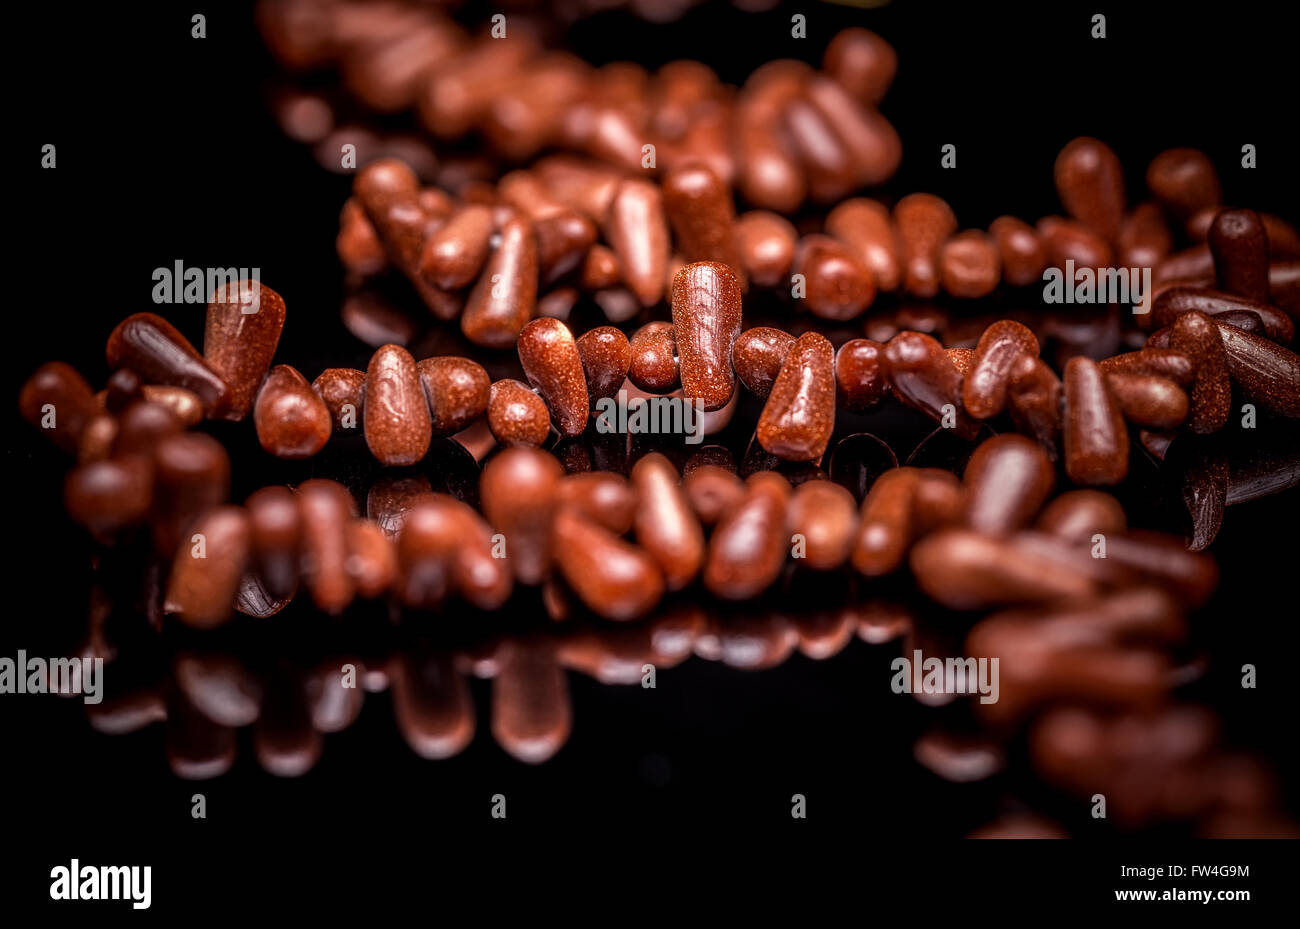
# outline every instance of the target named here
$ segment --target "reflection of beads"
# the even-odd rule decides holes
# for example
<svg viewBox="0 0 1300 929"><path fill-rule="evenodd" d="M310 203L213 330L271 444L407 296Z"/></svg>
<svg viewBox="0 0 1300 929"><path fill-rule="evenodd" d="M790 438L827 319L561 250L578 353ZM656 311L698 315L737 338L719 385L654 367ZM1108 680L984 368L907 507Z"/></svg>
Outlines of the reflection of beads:
<svg viewBox="0 0 1300 929"><path fill-rule="evenodd" d="M408 608L431 609L456 595L483 610L497 610L510 596L514 583L545 586L551 612L567 616L574 599L604 618L623 620L645 615L666 594L699 580L721 599L746 600L759 596L776 582L790 562L825 572L848 564L869 579L896 572L909 558L922 592L953 609L986 609L1000 604L1094 597L1142 583L1158 583L1183 603L1200 604L1214 588L1214 564L1167 537L1126 532L1122 508L1110 497L1090 490L1067 494L1045 511L1035 531L1028 529L1054 485L1054 471L1042 449L1020 435L991 438L977 449L962 480L938 469L904 467L883 472L858 508L851 493L827 481L810 481L793 488L776 472L757 472L745 482L719 466L698 466L683 482L667 459L655 453L640 458L628 479L605 471L567 476L556 458L538 449L507 449L487 460L478 488L483 514L417 478L384 480L368 495L368 519L360 519L352 495L332 481L313 479L296 489L266 488L250 497L245 507L218 505L190 520L188 535L205 541L198 558L187 535L177 544L164 602L185 623L206 628L227 621L233 607L259 616L277 612L302 584L320 609L341 613L355 597L390 596ZM1105 535L1108 557L1100 562L1089 554L1097 532Z"/></svg>

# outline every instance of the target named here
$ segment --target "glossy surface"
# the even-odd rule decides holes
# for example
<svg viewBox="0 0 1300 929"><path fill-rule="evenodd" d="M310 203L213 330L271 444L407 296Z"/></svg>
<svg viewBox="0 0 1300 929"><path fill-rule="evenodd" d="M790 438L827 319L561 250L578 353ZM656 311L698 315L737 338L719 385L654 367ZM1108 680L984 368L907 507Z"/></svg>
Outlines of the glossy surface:
<svg viewBox="0 0 1300 929"><path fill-rule="evenodd" d="M1089 485L1105 485L1118 483L1127 475L1129 445L1128 432L1119 408L1106 384L1104 374L1094 361L1076 356L1068 362L1065 369L1064 461L1067 473L1074 483Z"/></svg>
<svg viewBox="0 0 1300 929"><path fill-rule="evenodd" d="M749 391L763 400L768 396L785 360L796 341L795 337L784 331L770 327L756 327L743 332L736 338L732 348L732 365L737 375Z"/></svg>
<svg viewBox="0 0 1300 929"><path fill-rule="evenodd" d="M517 343L517 351L526 376L549 408L553 424L561 436L578 436L586 429L590 405L582 359L571 331L563 323L553 319L537 319L524 326Z"/></svg>
<svg viewBox="0 0 1300 929"><path fill-rule="evenodd" d="M669 230L662 195L657 185L642 179L627 179L620 184L611 203L605 225L605 236L619 261L625 282L644 307L653 306L663 298L669 254Z"/></svg>
<svg viewBox="0 0 1300 929"><path fill-rule="evenodd" d="M476 345L494 348L512 347L519 332L535 313L538 288L538 264L536 240L529 222L517 216L505 221L500 230L500 240L487 262L466 303L461 319L461 328L466 337Z"/></svg>
<svg viewBox="0 0 1300 929"><path fill-rule="evenodd" d="M489 376L481 365L470 359L457 356L440 356L419 361L416 366L429 408L433 436L452 435L468 427L485 413L488 405L491 385Z"/></svg>
<svg viewBox="0 0 1300 929"><path fill-rule="evenodd" d="M415 360L405 348L391 344L379 348L372 356L366 372L364 413L364 431L368 448L380 463L390 466L411 465L421 460L427 452L432 436L431 418L423 384Z"/></svg>
<svg viewBox="0 0 1300 929"><path fill-rule="evenodd" d="M697 262L683 267L674 280L672 294L672 317L680 364L682 387L686 398L702 400L706 411L721 409L731 398L736 383L730 360L732 344L740 333L742 308L739 281L728 266L713 262Z"/></svg>
<svg viewBox="0 0 1300 929"><path fill-rule="evenodd" d="M111 371L121 367L128 367L146 382L183 387L195 393L203 402L208 416L218 419L225 416L231 400L229 389L221 377L174 327L164 319L152 313L139 313L126 317L110 334L106 347L106 360Z"/></svg>
<svg viewBox="0 0 1300 929"><path fill-rule="evenodd" d="M829 341L817 332L802 334L790 349L761 414L756 433L759 443L769 452L787 461L818 461L824 454L834 428L836 393L833 350Z"/></svg>
<svg viewBox="0 0 1300 929"><path fill-rule="evenodd" d="M268 373L257 396L253 414L254 423L260 444L267 452L280 458L299 459L311 457L322 449L331 436L332 417L323 400L297 370L287 365L277 365Z"/></svg>
<svg viewBox="0 0 1300 929"><path fill-rule="evenodd" d="M488 425L496 439L504 445L539 446L549 437L551 416L544 401L526 385L519 381L511 379L502 379L491 384L487 415Z"/></svg>
<svg viewBox="0 0 1300 929"><path fill-rule="evenodd" d="M222 414L222 419L243 420L251 410L260 384L269 369L277 348L286 317L285 302L278 293L256 280L221 285L207 306L203 345L205 361L229 388L229 404Z"/></svg>

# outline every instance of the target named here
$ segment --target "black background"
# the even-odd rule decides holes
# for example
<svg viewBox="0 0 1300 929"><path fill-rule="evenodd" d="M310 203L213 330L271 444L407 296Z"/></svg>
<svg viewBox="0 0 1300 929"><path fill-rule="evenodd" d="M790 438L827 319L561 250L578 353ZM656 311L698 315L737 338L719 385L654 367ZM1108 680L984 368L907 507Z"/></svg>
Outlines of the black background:
<svg viewBox="0 0 1300 929"><path fill-rule="evenodd" d="M1081 805L1037 786L1020 765L994 782L956 787L913 763L910 744L933 716L884 686L896 647L853 643L836 659L816 663L797 655L774 671L746 673L696 659L660 676L658 690L606 687L572 673L574 735L554 761L532 768L509 759L487 733L488 687L475 682L480 731L469 749L449 762L422 762L401 741L383 695L371 696L357 725L327 738L324 758L307 777L283 782L259 771L244 740L234 771L219 780L192 785L172 778L163 758L161 726L120 738L91 733L76 702L29 696L3 698L6 807L21 831L50 843L56 859L32 855L32 887L44 897L48 867L92 846L110 863L124 843L161 867L173 847L220 849L250 838L267 854L302 855L305 830L323 826L351 854L391 855L412 841L431 855L448 834L490 840L489 795L508 794L511 823L543 823L583 844L623 847L655 834L688 846L755 825L793 841L790 794L808 795L812 829L847 825L861 842L909 844L962 835L1024 799L1081 831L1096 828ZM191 39L189 8L107 10L84 20L50 4L15 12L9 39L34 61L32 78L12 85L23 127L12 140L9 296L11 398L28 372L49 357L68 360L102 384L104 338L121 317L151 306L152 270L181 258L187 266L256 266L289 306L278 359L313 375L325 365L363 367L370 350L338 322L342 277L332 246L349 181L319 169L306 149L282 138L263 101L274 67L262 50L246 8L207 8L208 39ZM756 16L710 5L667 27L609 13L574 26L565 41L593 63L631 58L651 67L676 58L701 58L733 83L771 57L817 59L840 26L864 24L895 44L902 66L882 109L904 138L904 166L884 194L929 190L950 200L963 227L982 227L1003 212L1031 219L1059 210L1051 181L1051 162L1066 140L1086 133L1110 142L1125 163L1133 201L1151 156L1175 144L1203 148L1218 165L1228 202L1300 219L1294 156L1295 35L1273 5L1234 4L1211 15L1191 8L1055 3L1018 7L900 3L869 12L810 1ZM1213 660L1211 673L1193 694L1225 715L1229 741L1266 754L1293 786L1295 606L1297 492L1231 509L1214 550L1225 570L1222 591L1194 623ZM66 638L84 616L89 546L60 512L63 460L14 416L6 452L14 503L1 655ZM229 433L239 490L350 468L346 453L287 468L258 451L248 424ZM176 305L165 315L197 343L202 334L202 308ZM1242 692L1236 670L1247 660L1260 667L1260 688ZM789 38L790 12L808 15L808 39ZM58 170L39 169L40 145L58 145ZM191 821L189 797L207 795L209 821ZM1249 141L1259 152L1256 170L1240 169L1240 147ZM958 170L940 170L939 148L957 144ZM1092 13L1107 14L1108 38L1090 39ZM950 855L925 866L960 871Z"/></svg>

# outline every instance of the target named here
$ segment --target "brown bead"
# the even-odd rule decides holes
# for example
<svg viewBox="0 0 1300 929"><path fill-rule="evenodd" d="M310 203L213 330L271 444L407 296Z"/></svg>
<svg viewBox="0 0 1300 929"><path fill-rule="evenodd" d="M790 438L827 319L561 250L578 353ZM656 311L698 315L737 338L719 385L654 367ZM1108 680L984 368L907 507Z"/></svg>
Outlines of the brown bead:
<svg viewBox="0 0 1300 929"><path fill-rule="evenodd" d="M1072 261L1076 269L1083 268L1098 269L1112 266L1113 252L1107 240L1081 223L1053 216L1041 218L1037 225L1037 232L1043 244L1049 266L1065 269L1067 261Z"/></svg>
<svg viewBox="0 0 1300 929"><path fill-rule="evenodd" d="M901 401L942 423L945 417L953 417L953 433L966 440L973 439L980 429L980 423L967 414L962 403L962 376L937 340L921 333L908 331L897 334L885 347L882 356L886 366L887 377L893 393Z"/></svg>
<svg viewBox="0 0 1300 929"><path fill-rule="evenodd" d="M1001 277L1000 257L995 243L980 230L967 230L953 236L941 247L939 261L940 275L944 290L954 297L975 299L987 296L997 287Z"/></svg>
<svg viewBox="0 0 1300 929"><path fill-rule="evenodd" d="M1158 326L1171 326L1182 313L1194 311L1225 321L1221 318L1224 314L1246 312L1254 315L1269 338L1277 342L1288 343L1294 337L1295 329L1292 319L1275 306L1232 294L1207 289L1181 286L1175 286L1161 291L1153 302L1152 313L1153 322Z"/></svg>
<svg viewBox="0 0 1300 929"><path fill-rule="evenodd" d="M826 337L809 331L799 337L789 351L763 410L757 428L757 438L764 449L782 459L793 461L818 461L824 453L834 428L835 404L834 350Z"/></svg>
<svg viewBox="0 0 1300 929"><path fill-rule="evenodd" d="M667 322L650 322L634 333L630 343L630 362L627 378L638 388L648 393L661 394L674 390L680 383L674 327Z"/></svg>
<svg viewBox="0 0 1300 929"><path fill-rule="evenodd" d="M664 589L663 575L655 560L642 549L619 538L595 523L587 520L572 510L563 509L555 514L553 542L557 565L569 585L588 608L604 618L616 620L630 620L645 614L659 601Z"/></svg>
<svg viewBox="0 0 1300 929"><path fill-rule="evenodd" d="M494 226L492 208L479 204L466 204L453 213L439 229L425 241L420 253L418 267L419 273L430 285L443 290L459 290L475 280L483 269L490 250L490 242Z"/></svg>
<svg viewBox="0 0 1300 929"><path fill-rule="evenodd" d="M510 555L508 550L498 549L492 529L474 509L461 501L454 501L453 513L459 521L457 549L452 559L452 579L460 596L470 604L481 610L494 611L503 606L509 599L513 589L513 577L510 563L504 555Z"/></svg>
<svg viewBox="0 0 1300 929"><path fill-rule="evenodd" d="M428 654L403 651L390 664L393 716L402 737L419 757L430 760L446 759L459 754L473 739L475 731L474 702L465 679L455 666L451 654Z"/></svg>
<svg viewBox="0 0 1300 929"><path fill-rule="evenodd" d="M251 563L267 592L275 598L288 598L293 596L298 586L302 539L302 521L296 495L285 486L268 486L255 491L245 502L250 527Z"/></svg>
<svg viewBox="0 0 1300 929"><path fill-rule="evenodd" d="M375 523L388 537L393 538L399 533L408 511L419 499L432 493L432 487L427 477L420 475L398 477L385 473L372 483L367 494L366 507L366 516Z"/></svg>
<svg viewBox="0 0 1300 929"><path fill-rule="evenodd" d="M481 365L467 358L456 356L441 356L418 361L417 368L430 410L432 436L453 435L469 427L485 413L489 402L491 382L487 373Z"/></svg>
<svg viewBox="0 0 1300 929"><path fill-rule="evenodd" d="M431 494L416 501L407 512L395 543L397 578L394 589L399 600L408 607L415 609L433 609L453 593L452 565L461 542L462 524L455 507L457 501L445 494Z"/></svg>
<svg viewBox="0 0 1300 929"><path fill-rule="evenodd" d="M993 221L988 229L998 248L1003 278L1008 285L1015 287L1029 286L1041 281L1047 264L1047 255L1041 240L1033 227L1018 218L1010 216L1001 216Z"/></svg>
<svg viewBox="0 0 1300 929"><path fill-rule="evenodd" d="M287 365L276 365L268 374L258 394L254 410L254 423L260 444L266 451L279 458L300 459L315 456L330 438L332 423L331 415L324 402L297 370Z"/></svg>
<svg viewBox="0 0 1300 929"><path fill-rule="evenodd" d="M143 393L141 380L134 372L127 368L120 368L109 377L103 396L103 408L113 414L121 414L130 406L143 400ZM97 402L101 399L97 396Z"/></svg>
<svg viewBox="0 0 1300 929"><path fill-rule="evenodd" d="M68 473L64 483L64 505L69 516L94 534L103 536L140 522L149 514L151 503L151 473L148 459L142 456L131 456L126 458L100 460L79 466Z"/></svg>
<svg viewBox="0 0 1300 929"><path fill-rule="evenodd" d="M897 171L902 155L901 141L893 125L875 109L858 105L840 85L828 77L815 74L806 84L806 96L841 141L847 153L854 183L870 187L884 183ZM847 190L829 199L842 197Z"/></svg>
<svg viewBox="0 0 1300 929"><path fill-rule="evenodd" d="M773 583L779 575L788 549L785 531L785 512L790 493L789 483L776 472L760 471L747 479L744 497L723 515L710 537L703 576L705 586L716 596L730 600L743 600L757 595Z"/></svg>
<svg viewBox="0 0 1300 929"><path fill-rule="evenodd" d="M1089 597L1096 593L1096 583L1072 564L1060 561L1053 553L1026 537L1017 536L1001 539L966 529L949 528L938 531L917 543L910 553L910 564L920 589L937 602L952 609L967 610L983 609L1002 603L1027 602Z"/></svg>
<svg viewBox="0 0 1300 929"><path fill-rule="evenodd" d="M840 485L824 480L812 480L799 485L792 494L787 511L787 531L793 536L801 536L803 548L800 563L815 570L835 570L847 561L857 537L857 506L852 494Z"/></svg>
<svg viewBox="0 0 1300 929"><path fill-rule="evenodd" d="M567 741L572 727L572 708L565 671L556 660L552 647L548 645L517 642L504 647L499 671L493 680L491 729L494 737L504 750L517 760L531 764L539 764L554 756Z"/></svg>
<svg viewBox="0 0 1300 929"><path fill-rule="evenodd" d="M862 28L853 27L839 31L832 39L823 57L823 69L860 103L875 106L882 101L897 71L897 54L889 43L874 33Z"/></svg>
<svg viewBox="0 0 1300 929"><path fill-rule="evenodd" d="M356 429L362 414L366 372L357 369L345 368L326 368L312 383L312 387L321 398L329 411L335 429Z"/></svg>
<svg viewBox="0 0 1300 929"><path fill-rule="evenodd" d="M271 365L285 321L285 303L280 295L260 281L227 282L215 292L207 308L204 339L204 360L229 388L229 406L223 411L222 418L238 421L243 420L251 410L260 384Z"/></svg>
<svg viewBox="0 0 1300 929"><path fill-rule="evenodd" d="M409 166L397 159L385 158L370 162L358 171L354 179L353 192L376 231L390 260L404 271L413 270L418 261L427 219L419 201L420 182Z"/></svg>
<svg viewBox="0 0 1300 929"><path fill-rule="evenodd" d="M526 325L518 336L517 349L524 372L548 407L556 430L564 437L581 435L586 427L590 407L582 360L572 333L562 322L552 319L537 319Z"/></svg>
<svg viewBox="0 0 1300 929"><path fill-rule="evenodd" d="M1126 203L1122 166L1114 151L1104 143L1088 137L1079 137L1068 143L1058 155L1054 168L1054 177L1059 197L1068 214L1108 241L1116 240Z"/></svg>
<svg viewBox="0 0 1300 929"><path fill-rule="evenodd" d="M544 158L537 162L532 169L551 195L566 205L578 210L598 221L604 218L620 181L620 175L617 170L589 159L583 159L559 155Z"/></svg>
<svg viewBox="0 0 1300 929"><path fill-rule="evenodd" d="M24 383L19 396L19 409L23 419L33 426L41 429L61 448L71 453L76 451L81 434L86 425L96 413L95 400L90 386L80 373L66 363L54 361L42 365Z"/></svg>
<svg viewBox="0 0 1300 929"><path fill-rule="evenodd" d="M1154 268L1172 251L1173 238L1161 208L1155 202L1147 201L1136 206L1125 216L1120 226L1116 244L1119 263L1123 267Z"/></svg>
<svg viewBox="0 0 1300 929"><path fill-rule="evenodd" d="M1229 373L1233 381L1247 398L1280 415L1292 418L1300 418L1300 357L1283 346L1227 325L1218 325L1218 330L1224 347Z"/></svg>
<svg viewBox="0 0 1300 929"><path fill-rule="evenodd" d="M1195 369L1191 359L1185 354L1166 348L1145 348L1138 351L1125 353L1102 360L1100 366L1104 372L1120 371L1137 374L1157 376L1170 379L1185 388L1191 386L1196 376Z"/></svg>
<svg viewBox="0 0 1300 929"><path fill-rule="evenodd" d="M768 327L755 327L740 334L733 343L732 362L735 372L752 394L763 399L767 398L785 360L796 341L795 337L784 331Z"/></svg>
<svg viewBox="0 0 1300 929"><path fill-rule="evenodd" d="M1190 398L1191 405L1188 426L1193 432L1208 433L1217 431L1223 427L1231 410L1231 387L1225 353L1215 323L1203 313L1189 312L1179 317L1172 328L1169 341L1170 348L1189 357L1196 371L1196 380L1191 389Z"/></svg>
<svg viewBox="0 0 1300 929"><path fill-rule="evenodd" d="M718 410L725 406L734 393L735 379L731 364L731 346L740 332L742 317L740 286L735 274L725 265L715 262L697 262L685 266L674 279L672 295L672 317L680 364L682 389L687 399L703 401L705 411Z"/></svg>
<svg viewBox="0 0 1300 929"><path fill-rule="evenodd" d="M610 326L601 326L590 329L577 339L576 345L584 373L589 401L594 406L597 401L614 396L621 387L629 372L632 358L632 351L629 341L622 331Z"/></svg>
<svg viewBox="0 0 1300 929"><path fill-rule="evenodd" d="M962 347L945 348L945 352L961 374L965 377L968 373L974 362L975 353L973 349Z"/></svg>
<svg viewBox="0 0 1300 929"><path fill-rule="evenodd" d="M1269 301L1270 293L1268 272L1269 258L1269 237L1259 216L1252 209L1222 210L1215 217L1210 228L1208 240L1214 259L1217 283L1220 290L1263 303Z"/></svg>
<svg viewBox="0 0 1300 929"><path fill-rule="evenodd" d="M537 316L542 317L553 318L567 322L580 297L580 293L576 287L566 285L555 287L538 299Z"/></svg>
<svg viewBox="0 0 1300 929"><path fill-rule="evenodd" d="M387 257L374 227L366 215L359 201L354 197L348 197L340 213L339 232L336 238L336 250L341 262L349 273L364 277L376 274L383 270L387 263Z"/></svg>
<svg viewBox="0 0 1300 929"><path fill-rule="evenodd" d="M1029 435L1042 446L1053 461L1059 458L1059 437L1061 430L1063 386L1055 373L1039 358L1022 353L1010 369L1007 392L1008 407L1017 429Z"/></svg>
<svg viewBox="0 0 1300 929"><path fill-rule="evenodd" d="M830 118L804 94L786 101L783 113L785 133L803 164L808 181L809 196L817 203L831 203L847 195L855 186L856 168L852 154Z"/></svg>
<svg viewBox="0 0 1300 929"><path fill-rule="evenodd" d="M606 226L606 238L620 262L624 281L645 307L653 306L663 299L669 253L668 221L659 187L647 180L629 177L620 184L610 205Z"/></svg>
<svg viewBox="0 0 1300 929"><path fill-rule="evenodd" d="M597 235L596 225L588 218L575 210L563 208L561 212L533 220L537 241L539 269L542 281L546 283L554 282L576 268L583 262Z"/></svg>
<svg viewBox="0 0 1300 929"><path fill-rule="evenodd" d="M142 386L143 397L146 401L159 404L168 408L178 417L184 427L188 428L196 425L203 419L203 406L197 395L185 388L163 385L146 385Z"/></svg>
<svg viewBox="0 0 1300 929"><path fill-rule="evenodd" d="M150 455L161 441L168 437L181 434L184 428L179 419L168 407L145 401L133 404L120 416L110 455L115 457L134 454Z"/></svg>
<svg viewBox="0 0 1300 929"><path fill-rule="evenodd" d="M187 652L177 656L173 666L175 684L198 710L214 722L227 726L240 727L252 724L260 715L265 690L255 675L237 657L217 653Z"/></svg>
<svg viewBox="0 0 1300 929"><path fill-rule="evenodd" d="M411 465L423 459L429 447L432 431L428 402L415 360L405 348L390 343L381 347L372 355L366 374L364 410L364 431L368 448L380 463L391 466Z"/></svg>
<svg viewBox="0 0 1300 929"><path fill-rule="evenodd" d="M87 424L82 428L77 450L77 464L83 465L110 458L117 436L119 427L118 418L109 413L100 413L91 417Z"/></svg>
<svg viewBox="0 0 1300 929"><path fill-rule="evenodd" d="M484 467L480 483L480 496L485 517L494 528L505 536L509 563L518 581L530 585L540 584L551 564L551 526L558 503L558 487L564 475L563 467L552 454L529 448L504 449L490 459Z"/></svg>
<svg viewBox="0 0 1300 929"><path fill-rule="evenodd" d="M488 260L478 282L470 294L461 318L461 328L466 337L476 345L493 348L508 348L513 346L520 330L534 316L538 286L538 265L536 241L530 222L515 216L501 226L499 243Z"/></svg>
<svg viewBox="0 0 1300 929"><path fill-rule="evenodd" d="M355 501L343 486L333 481L322 479L311 479L298 486L299 509L302 525L303 579L317 608L329 614L340 614L352 601L355 594L355 582L347 570L348 552L347 526L356 515Z"/></svg>
<svg viewBox="0 0 1300 929"><path fill-rule="evenodd" d="M860 315L875 298L876 288L872 274L847 246L829 236L813 235L800 240L793 269L804 277L803 301L811 313L821 318L840 321L852 319Z"/></svg>
<svg viewBox="0 0 1300 929"><path fill-rule="evenodd" d="M1005 407L1010 376L1013 367L1023 354L1038 357L1039 344L1032 331L1020 323L1010 320L1000 320L987 328L981 336L963 381L962 396L966 411L977 419L988 419L1001 413Z"/></svg>
<svg viewBox="0 0 1300 929"><path fill-rule="evenodd" d="M1114 496L1100 491L1085 489L1067 491L1054 499L1044 508L1036 523L1036 528L1068 541L1091 544L1094 535L1100 533L1107 536L1124 531L1127 525L1127 518L1123 507Z"/></svg>
<svg viewBox="0 0 1300 929"><path fill-rule="evenodd" d="M1214 277L1215 272L1213 256L1208 245L1201 244L1167 255L1153 270L1152 277L1153 283L1157 285L1173 281L1204 281Z"/></svg>
<svg viewBox="0 0 1300 929"><path fill-rule="evenodd" d="M898 233L902 260L904 289L909 295L924 299L930 299L938 295L940 283L938 260L941 246L957 229L956 217L946 202L932 194L916 193L902 198L894 207L893 216Z"/></svg>
<svg viewBox="0 0 1300 929"><path fill-rule="evenodd" d="M1262 336L1266 334L1265 326L1259 315L1253 311L1243 310L1229 310L1214 317L1216 322L1221 325L1230 325L1249 333Z"/></svg>
<svg viewBox="0 0 1300 929"><path fill-rule="evenodd" d="M914 529L914 498L918 489L919 475L917 469L905 467L887 470L875 481L862 503L857 534L852 553L852 562L855 569L864 576L875 577L890 573L900 566L912 541Z"/></svg>
<svg viewBox="0 0 1300 929"><path fill-rule="evenodd" d="M171 324L153 313L138 313L127 317L111 333L106 346L106 359L110 369L129 368L147 382L183 387L192 391L202 399L208 417L224 418L230 402L229 389L221 377Z"/></svg>
<svg viewBox="0 0 1300 929"><path fill-rule="evenodd" d="M580 286L584 292L598 291L614 286L622 280L622 269L617 256L607 247L598 243L589 249L583 262L579 277Z"/></svg>
<svg viewBox="0 0 1300 929"><path fill-rule="evenodd" d="M855 413L864 413L875 407L889 391L882 354L885 346L871 339L853 339L843 344L837 352L835 359L835 370L838 404L848 411Z"/></svg>
<svg viewBox="0 0 1300 929"><path fill-rule="evenodd" d="M487 415L487 422L494 436L504 445L518 445L536 447L544 443L550 434L550 413L543 400L523 383L512 379L503 379L491 384Z"/></svg>
<svg viewBox="0 0 1300 929"><path fill-rule="evenodd" d="M870 272L880 291L894 291L899 287L902 275L898 236L888 209L877 201L864 198L853 198L838 205L827 215L825 225L827 233L845 244Z"/></svg>
<svg viewBox="0 0 1300 929"><path fill-rule="evenodd" d="M1152 160L1146 173L1147 188L1177 218L1186 218L1202 209L1218 206L1222 201L1221 187L1212 161L1203 152L1188 148L1177 148L1164 151Z"/></svg>
<svg viewBox="0 0 1300 929"><path fill-rule="evenodd" d="M1108 371L1106 375L1106 382L1126 420L1137 425L1157 430L1175 430L1188 418L1189 400L1186 393L1174 382L1165 378L1119 371Z"/></svg>
<svg viewBox="0 0 1300 929"><path fill-rule="evenodd" d="M677 246L686 261L716 261L727 265L735 271L744 287L744 271L735 240L735 212L731 194L724 182L705 165L695 161L667 172L662 184L664 206L676 237Z"/></svg>
<svg viewBox="0 0 1300 929"><path fill-rule="evenodd" d="M943 525L955 524L961 520L966 510L965 489L952 472L938 468L918 468L916 488L912 500L912 528L915 535L923 534Z"/></svg>
<svg viewBox="0 0 1300 929"><path fill-rule="evenodd" d="M739 157L737 184L746 201L758 207L778 212L791 212L799 208L807 194L807 179L799 161L783 142L776 112L766 104L756 106L743 91L736 124L736 150Z"/></svg>
<svg viewBox="0 0 1300 929"><path fill-rule="evenodd" d="M782 216L763 210L753 210L740 215L735 224L735 237L739 266L757 286L774 287L787 278L794 259L797 237L794 227Z"/></svg>
<svg viewBox="0 0 1300 929"><path fill-rule="evenodd" d="M1077 355L1066 363L1064 383L1065 393L1064 458L1068 475L1076 484L1103 485L1120 483L1127 474L1129 443L1127 430L1118 406L1106 385L1104 375L1095 362Z"/></svg>
<svg viewBox="0 0 1300 929"><path fill-rule="evenodd" d="M699 571L704 559L705 543L703 531L678 480L678 474L666 457L656 452L638 460L631 473L631 480L640 501L635 514L635 531L637 543L657 562L663 573L666 589L673 592L690 583Z"/></svg>
<svg viewBox="0 0 1300 929"><path fill-rule="evenodd" d="M617 473L605 471L595 471L568 475L561 483L559 491L560 505L574 510L590 521L602 526L616 535L624 535L632 528L638 503L637 494L626 478Z"/></svg>
<svg viewBox="0 0 1300 929"><path fill-rule="evenodd" d="M230 458L224 447L212 437L201 433L189 433L164 438L153 451L153 504L152 511L154 546L157 552L167 554L174 553L185 530L193 518L209 508L226 500L230 485Z"/></svg>
<svg viewBox="0 0 1300 929"><path fill-rule="evenodd" d="M227 505L210 510L193 527L192 537L183 541L173 563L163 608L193 628L210 629L220 625L230 618L239 583L247 565L250 551L250 533L247 515L242 508Z"/></svg>
<svg viewBox="0 0 1300 929"><path fill-rule="evenodd" d="M967 464L963 478L966 490L966 522L973 530L994 535L1002 535L1024 527L1031 521L1050 493L1055 482L1055 471L1049 458L1036 443L1020 435L999 435L984 442L976 450Z"/></svg>
<svg viewBox="0 0 1300 929"><path fill-rule="evenodd" d="M728 509L744 496L745 484L734 472L716 465L703 465L687 471L683 479L683 489L701 523L708 526L714 525Z"/></svg>

